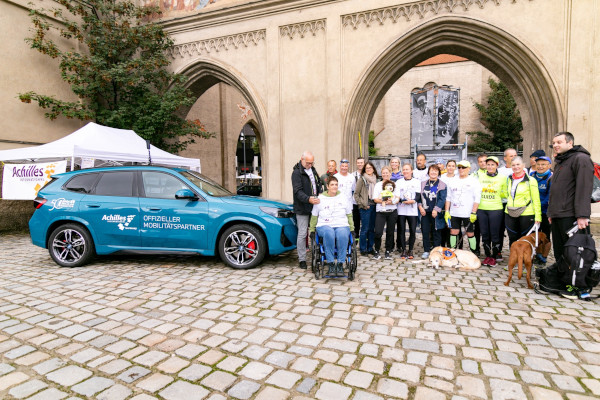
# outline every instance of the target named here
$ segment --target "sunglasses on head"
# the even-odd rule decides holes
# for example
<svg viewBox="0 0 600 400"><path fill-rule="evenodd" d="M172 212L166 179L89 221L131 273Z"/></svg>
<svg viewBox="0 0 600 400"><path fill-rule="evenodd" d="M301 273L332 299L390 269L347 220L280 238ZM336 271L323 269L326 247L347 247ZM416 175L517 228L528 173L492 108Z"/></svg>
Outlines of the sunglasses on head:
<svg viewBox="0 0 600 400"><path fill-rule="evenodd" d="M465 169L468 167L463 166L459 166L456 168L461 169Z"/></svg>

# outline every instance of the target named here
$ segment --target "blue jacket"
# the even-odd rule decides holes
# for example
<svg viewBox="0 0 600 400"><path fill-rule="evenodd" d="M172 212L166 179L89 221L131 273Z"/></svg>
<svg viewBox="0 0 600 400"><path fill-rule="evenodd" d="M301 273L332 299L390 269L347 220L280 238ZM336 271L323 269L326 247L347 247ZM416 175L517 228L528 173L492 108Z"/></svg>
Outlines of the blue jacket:
<svg viewBox="0 0 600 400"><path fill-rule="evenodd" d="M550 194L552 171L548 170L545 176L539 176L537 172L532 173L531 177L533 177L537 180L538 184L539 196L540 194L541 209L543 214L546 214L547 212L549 201L549 194Z"/></svg>
<svg viewBox="0 0 600 400"><path fill-rule="evenodd" d="M438 213L435 222L435 228L439 230L445 228L446 224L443 217L444 215L444 211L447 194L447 188L445 183L438 179L437 182L437 191L432 196L430 190L428 190L429 180L421 182L421 195L419 201L419 205L427 204L426 212L431 213L435 209ZM434 205L431 200L435 201Z"/></svg>

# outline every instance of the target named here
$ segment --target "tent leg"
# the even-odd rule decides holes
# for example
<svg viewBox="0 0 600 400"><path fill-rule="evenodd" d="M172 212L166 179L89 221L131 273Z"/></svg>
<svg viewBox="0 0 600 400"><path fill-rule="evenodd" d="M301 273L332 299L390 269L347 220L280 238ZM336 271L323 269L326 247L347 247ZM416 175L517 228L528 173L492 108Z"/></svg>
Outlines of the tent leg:
<svg viewBox="0 0 600 400"><path fill-rule="evenodd" d="M74 162L75 158L73 155L71 159L71 163L70 170L73 171L74 169Z"/></svg>

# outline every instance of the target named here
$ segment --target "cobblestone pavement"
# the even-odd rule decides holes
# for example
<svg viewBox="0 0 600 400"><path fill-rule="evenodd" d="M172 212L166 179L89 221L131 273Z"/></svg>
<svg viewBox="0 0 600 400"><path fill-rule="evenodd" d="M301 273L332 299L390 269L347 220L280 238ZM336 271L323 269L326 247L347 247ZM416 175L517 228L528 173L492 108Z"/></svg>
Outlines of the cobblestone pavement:
<svg viewBox="0 0 600 400"><path fill-rule="evenodd" d="M417 260L374 261L361 256L356 280L315 280L310 272L299 269L292 254L267 259L261 267L247 271L230 270L214 258L167 256L119 256L98 258L93 264L77 269L58 268L43 249L31 245L27 235L0 236L0 398L53 400L71 398L192 400L197 399L374 399L390 398L441 399L591 399L600 397L600 305L594 302L572 301L553 296L540 295L526 288L525 280L514 278L510 287L503 286L507 271L483 267L478 271L433 270Z"/></svg>

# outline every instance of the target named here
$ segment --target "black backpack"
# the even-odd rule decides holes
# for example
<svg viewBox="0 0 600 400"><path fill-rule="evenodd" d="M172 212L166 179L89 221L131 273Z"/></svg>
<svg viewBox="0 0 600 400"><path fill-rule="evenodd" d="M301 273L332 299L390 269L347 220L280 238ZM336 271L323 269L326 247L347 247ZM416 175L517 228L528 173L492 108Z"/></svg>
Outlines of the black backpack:
<svg viewBox="0 0 600 400"><path fill-rule="evenodd" d="M559 268L562 274L562 280L564 284L574 286L581 289L594 288L600 281L600 270L595 268L599 265L594 265L597 259L597 253L594 240L590 234L576 233L571 236L565 243L563 257L560 263Z"/></svg>

